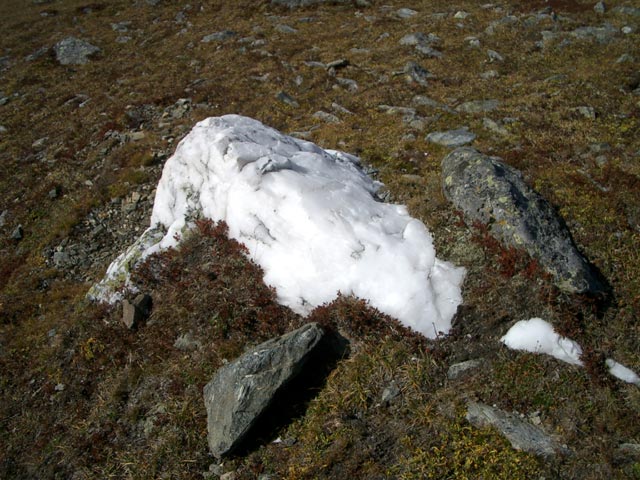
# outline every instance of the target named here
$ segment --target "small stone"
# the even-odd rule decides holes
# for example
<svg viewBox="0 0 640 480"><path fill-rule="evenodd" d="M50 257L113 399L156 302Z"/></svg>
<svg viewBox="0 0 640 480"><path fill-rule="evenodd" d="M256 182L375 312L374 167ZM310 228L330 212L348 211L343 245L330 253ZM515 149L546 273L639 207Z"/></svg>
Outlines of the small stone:
<svg viewBox="0 0 640 480"><path fill-rule="evenodd" d="M406 75L409 82L414 82L420 84L418 85L427 86L428 84L427 80L430 79L435 78L435 76L423 67L420 65L410 60L405 66L404 71Z"/></svg>
<svg viewBox="0 0 640 480"><path fill-rule="evenodd" d="M54 49L57 61L62 65L82 65L88 63L89 57L101 51L99 48L85 41L72 37L68 37L55 44Z"/></svg>
<svg viewBox="0 0 640 480"><path fill-rule="evenodd" d="M123 313L122 322L130 329L136 329L140 323L148 318L152 305L152 299L150 295L146 294L138 294L133 301L123 300Z"/></svg>
<svg viewBox="0 0 640 480"><path fill-rule="evenodd" d="M201 41L203 43L218 42L222 42L230 39L236 36L238 34L234 31L230 30L225 30L217 32L204 36Z"/></svg>
<svg viewBox="0 0 640 480"><path fill-rule="evenodd" d="M346 59L339 59L333 61L326 64L326 69L329 70L333 69L336 70L340 69L345 68L350 65L349 61Z"/></svg>
<svg viewBox="0 0 640 480"><path fill-rule="evenodd" d="M348 91L353 93L357 91L359 87L358 86L357 82L351 79L340 77L336 77L336 81L337 81L339 85L347 89Z"/></svg>
<svg viewBox="0 0 640 480"><path fill-rule="evenodd" d="M485 117L483 120L483 127L488 130L501 136L506 137L510 135L508 130L504 126L497 122L489 118Z"/></svg>
<svg viewBox="0 0 640 480"><path fill-rule="evenodd" d="M436 35L431 33L427 35L418 31L417 33L408 34L402 37L400 41L400 45L412 46L423 45L437 45L441 43L441 39Z"/></svg>
<svg viewBox="0 0 640 480"><path fill-rule="evenodd" d="M447 376L449 380L454 380L460 378L468 373L472 370L476 369L483 364L483 360L477 359L473 359L451 365L448 370Z"/></svg>
<svg viewBox="0 0 640 480"><path fill-rule="evenodd" d="M493 100L478 100L465 102L460 105L456 107L456 111L463 113L478 113L489 112L494 110L499 107L500 102L497 100L491 99Z"/></svg>
<svg viewBox="0 0 640 480"><path fill-rule="evenodd" d="M297 108L299 107L299 103L292 97L284 91L280 91L276 96L277 99L282 102L292 107Z"/></svg>
<svg viewBox="0 0 640 480"><path fill-rule="evenodd" d="M45 146L48 139L48 137L44 137L34 141L31 145L33 149L38 151L43 149Z"/></svg>
<svg viewBox="0 0 640 480"><path fill-rule="evenodd" d="M381 397L381 403L384 405L388 405L396 398L400 395L400 390L395 382L391 382L383 391Z"/></svg>
<svg viewBox="0 0 640 480"><path fill-rule="evenodd" d="M495 70L489 70L484 72L483 71L480 75L481 79L487 80L494 79L499 77L499 73Z"/></svg>
<svg viewBox="0 0 640 480"><path fill-rule="evenodd" d="M621 30L623 34L627 35L635 32L635 27L628 26L624 26Z"/></svg>
<svg viewBox="0 0 640 480"><path fill-rule="evenodd" d="M490 62L496 61L497 62L502 62L504 61L504 57L496 51L488 48L487 52Z"/></svg>
<svg viewBox="0 0 640 480"><path fill-rule="evenodd" d="M340 123L341 120L336 116L330 113L329 113L322 111L317 111L311 116L315 119L323 121L329 123Z"/></svg>
<svg viewBox="0 0 640 480"><path fill-rule="evenodd" d="M60 383L59 383L55 385L54 389L56 392L60 392L64 391L65 387L64 384Z"/></svg>
<svg viewBox="0 0 640 480"><path fill-rule="evenodd" d="M454 130L438 132L431 132L426 136L425 140L436 144L451 148L458 147L471 143L476 138L475 134L471 132L466 128L460 128Z"/></svg>
<svg viewBox="0 0 640 480"><path fill-rule="evenodd" d="M193 333L190 331L183 334L179 335L174 344L174 348L183 351L193 351L202 348L202 343L194 338Z"/></svg>
<svg viewBox="0 0 640 480"><path fill-rule="evenodd" d="M112 30L117 32L124 33L128 31L128 29L131 25L131 21L122 21L124 22L113 23L111 24Z"/></svg>
<svg viewBox="0 0 640 480"><path fill-rule="evenodd" d="M0 214L0 228L4 226L6 222L7 214L8 216L8 212L7 210L3 210Z"/></svg>
<svg viewBox="0 0 640 480"><path fill-rule="evenodd" d="M4 134L4 133L8 132L8 129L5 127L1 125L0 126L0 134Z"/></svg>
<svg viewBox="0 0 640 480"><path fill-rule="evenodd" d="M56 251L53 255L53 262L56 267L60 268L65 266L69 264L71 260L71 259L68 253L63 251Z"/></svg>
<svg viewBox="0 0 640 480"><path fill-rule="evenodd" d="M54 199L58 198L58 197L60 193L60 188L56 186L57 187L52 188L48 193L48 197L53 200Z"/></svg>
<svg viewBox="0 0 640 480"><path fill-rule="evenodd" d="M625 6L620 6L613 9L613 12L617 14L628 16L640 17L640 8L636 7L634 7L623 5Z"/></svg>
<svg viewBox="0 0 640 480"><path fill-rule="evenodd" d="M11 239L15 241L19 241L23 239L24 233L22 225L18 225L13 231L11 235Z"/></svg>
<svg viewBox="0 0 640 480"><path fill-rule="evenodd" d="M596 118L596 112L594 108L590 106L580 106L573 109L571 110L574 112L587 119L591 120L595 120Z"/></svg>
<svg viewBox="0 0 640 480"><path fill-rule="evenodd" d="M145 133L141 131L137 131L129 134L129 137L131 141L139 141L144 139L146 135L145 134Z"/></svg>
<svg viewBox="0 0 640 480"><path fill-rule="evenodd" d="M278 32L288 34L297 33L298 30L294 28L284 24L279 24L275 26L275 28Z"/></svg>
<svg viewBox="0 0 640 480"><path fill-rule="evenodd" d="M594 7L594 11L597 13L601 14L605 13L606 9L606 5L605 5L604 1L598 1Z"/></svg>
<svg viewBox="0 0 640 480"><path fill-rule="evenodd" d="M469 15L469 13L464 11L459 11L454 14L453 18L456 19L462 20L466 19Z"/></svg>
<svg viewBox="0 0 640 480"><path fill-rule="evenodd" d="M223 474L218 478L221 480L235 480L236 476L236 473L234 472L228 472Z"/></svg>
<svg viewBox="0 0 640 480"><path fill-rule="evenodd" d="M470 36L472 37L466 37L465 40L472 48L479 48L481 44L479 39L476 37Z"/></svg>
<svg viewBox="0 0 640 480"><path fill-rule="evenodd" d="M632 63L635 61L634 57L629 54L626 54L626 53L618 57L618 58L615 63L617 64L628 63Z"/></svg>
<svg viewBox="0 0 640 480"><path fill-rule="evenodd" d="M407 19L412 17L416 15L418 12L414 10L407 8L400 8L395 12L396 16L402 19Z"/></svg>
<svg viewBox="0 0 640 480"><path fill-rule="evenodd" d="M444 55L439 51L428 45L416 45L415 47L416 51L417 51L426 57L431 58L440 58Z"/></svg>

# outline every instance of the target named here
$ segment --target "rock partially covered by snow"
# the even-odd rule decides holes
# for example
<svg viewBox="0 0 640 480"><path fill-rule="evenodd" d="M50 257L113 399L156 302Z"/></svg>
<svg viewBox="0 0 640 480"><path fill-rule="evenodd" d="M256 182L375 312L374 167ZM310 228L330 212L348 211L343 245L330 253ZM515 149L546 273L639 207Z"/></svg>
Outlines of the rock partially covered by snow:
<svg viewBox="0 0 640 480"><path fill-rule="evenodd" d="M368 300L373 307L398 319L404 324L432 338L448 331L461 298L460 287L465 271L436 258L431 235L421 222L409 216L406 207L381 202L375 194L381 185L364 174L357 158L346 153L322 149L315 144L287 136L252 119L235 114L203 120L186 136L166 164L157 189L150 229L131 249L112 264L105 279L90 291L91 298L103 301L117 301L121 281L133 264L155 251L174 246L193 218L203 217L228 223L230 236L246 245L250 258L263 268L265 282L276 289L278 300L304 316L315 307L333 300L339 292Z"/></svg>
<svg viewBox="0 0 640 480"><path fill-rule="evenodd" d="M545 353L565 362L576 365L582 365L580 358L582 351L581 347L574 341L560 335L556 333L551 324L539 318L531 318L533 319L520 321L513 325L507 333L501 340L506 346L513 349L522 350L534 353Z"/></svg>

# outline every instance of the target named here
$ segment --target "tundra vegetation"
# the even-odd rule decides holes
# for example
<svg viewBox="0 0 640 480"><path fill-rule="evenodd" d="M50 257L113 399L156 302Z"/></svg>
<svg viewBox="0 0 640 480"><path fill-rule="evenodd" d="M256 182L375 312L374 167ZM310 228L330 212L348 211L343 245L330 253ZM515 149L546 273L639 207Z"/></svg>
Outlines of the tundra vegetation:
<svg viewBox="0 0 640 480"><path fill-rule="evenodd" d="M640 478L640 389L608 376L604 359L611 358L640 371L640 135L639 10L627 1L548 0L482 2L388 1L321 2L293 9L266 1L176 0L0 0L0 478L214 478L231 471L235 478L585 478ZM463 300L450 335L433 341L411 332L358 299L342 297L303 318L275 302L275 292L262 283L262 271L245 257L243 246L227 238L225 225L202 221L180 248L152 256L133 274L154 300L150 317L134 330L121 324L122 310L88 302L85 295L113 259L147 227L155 189L164 161L197 120L230 113L242 114L325 147L355 153L386 187L388 199L407 206L431 230L439 257L466 267ZM219 462L209 454L202 389L218 368L251 347L309 321L337 329L350 340L350 356L339 362L312 400L298 406L292 421L256 441L255 447ZM451 148L427 139L428 134L461 129L479 151L500 157L561 214L577 246L608 282L612 293L601 298L563 292L526 252L500 244L481 223L466 222L442 194L441 161ZM538 425L565 447L553 457L543 458L517 450L494 429L473 427L465 417L470 401L493 405ZM582 346L584 369L550 357L508 350L499 340L516 321L539 316ZM446 375L450 365L479 358L478 367L453 380Z"/></svg>

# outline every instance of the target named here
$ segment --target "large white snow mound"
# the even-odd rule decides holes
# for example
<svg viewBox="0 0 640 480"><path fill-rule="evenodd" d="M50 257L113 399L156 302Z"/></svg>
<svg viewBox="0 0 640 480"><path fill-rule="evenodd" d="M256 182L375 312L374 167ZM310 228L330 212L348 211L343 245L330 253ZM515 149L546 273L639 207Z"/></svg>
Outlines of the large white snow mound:
<svg viewBox="0 0 640 480"><path fill-rule="evenodd" d="M230 236L246 245L250 258L263 267L265 284L275 287L279 302L306 316L314 307L334 299L339 292L368 300L372 306L398 319L404 324L431 338L450 331L452 317L462 300L460 288L465 270L437 259L431 236L426 227L408 214L406 207L381 202L375 195L381 184L370 179L360 168L359 159L346 153L323 149L312 143L287 136L252 119L234 114L203 120L181 141L175 153L166 163L157 190L150 228L130 250L136 255L128 258L126 252L112 264L104 280L92 288L89 296L102 301L116 301L119 294L113 280L125 278L132 265L154 251L176 245L177 240L192 219L198 216L228 223Z"/></svg>
<svg viewBox="0 0 640 480"><path fill-rule="evenodd" d="M551 324L540 318L532 318L532 319L520 321L513 325L501 341L510 348L520 350L536 353L545 353L565 362L576 365L582 365L580 358L582 351L581 347L573 340L563 337L556 333Z"/></svg>

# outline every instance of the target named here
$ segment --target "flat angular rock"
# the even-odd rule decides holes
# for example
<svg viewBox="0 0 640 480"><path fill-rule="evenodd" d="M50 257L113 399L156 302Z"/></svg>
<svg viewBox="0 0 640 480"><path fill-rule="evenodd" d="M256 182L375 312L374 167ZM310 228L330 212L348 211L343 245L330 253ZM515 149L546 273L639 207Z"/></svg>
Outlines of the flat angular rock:
<svg viewBox="0 0 640 480"><path fill-rule="evenodd" d="M211 452L217 459L231 453L241 445L261 416L271 406L275 396L297 377L315 374L304 370L305 366L317 350L326 348L324 340L326 334L318 324L310 323L290 333L268 341L252 349L234 361L220 368L213 379L204 387L204 397L208 418L208 443Z"/></svg>
<svg viewBox="0 0 640 480"><path fill-rule="evenodd" d="M54 47L57 61L63 65L82 65L88 63L90 56L100 51L99 48L87 42L74 37L68 37L58 42Z"/></svg>
<svg viewBox="0 0 640 480"><path fill-rule="evenodd" d="M459 147L472 142L477 137L474 133L465 128L460 128L458 129L441 132L431 132L426 136L426 140L432 143L435 143L447 147Z"/></svg>
<svg viewBox="0 0 640 480"><path fill-rule="evenodd" d="M471 147L455 149L442 160L443 189L446 197L472 221L478 221L488 226L490 234L506 245L522 248L539 261L542 267L554 276L556 284L563 290L573 293L605 293L606 289L593 268L577 250L566 227L549 203L523 181L520 172L505 164L498 158L484 155Z"/></svg>
<svg viewBox="0 0 640 480"><path fill-rule="evenodd" d="M500 103L498 100L477 100L465 102L456 107L456 111L463 113L476 113L489 112L497 109Z"/></svg>
<svg viewBox="0 0 640 480"><path fill-rule="evenodd" d="M547 458L555 456L556 452L561 450L561 447L539 427L533 425L527 421L493 407L480 403L470 402L468 407L466 418L471 424L478 428L493 427L508 439L514 449L523 451Z"/></svg>

